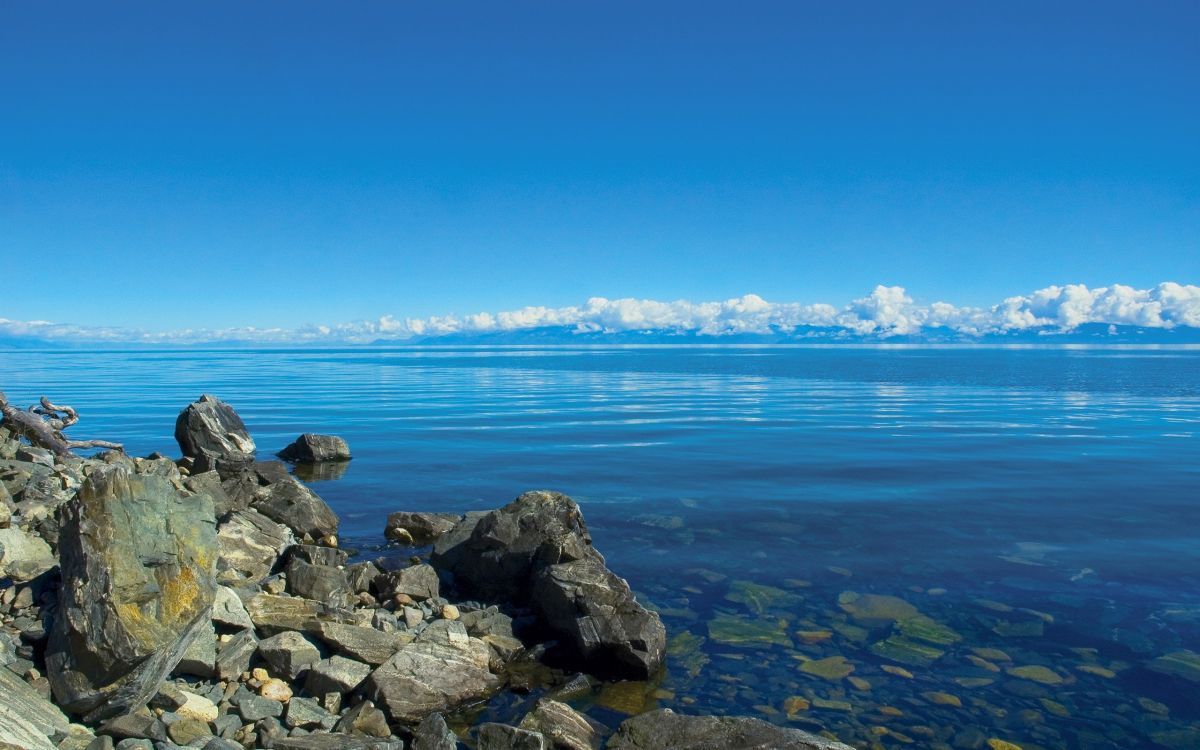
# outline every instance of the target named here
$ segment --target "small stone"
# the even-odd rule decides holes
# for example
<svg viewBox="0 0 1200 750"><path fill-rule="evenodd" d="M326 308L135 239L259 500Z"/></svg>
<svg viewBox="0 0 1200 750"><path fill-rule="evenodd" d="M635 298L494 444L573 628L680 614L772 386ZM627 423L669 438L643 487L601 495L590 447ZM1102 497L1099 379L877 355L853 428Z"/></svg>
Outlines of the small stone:
<svg viewBox="0 0 1200 750"><path fill-rule="evenodd" d="M314 695L322 695L329 692L350 693L361 684L372 671L369 665L339 656L317 662L309 671L305 686L308 693Z"/></svg>
<svg viewBox="0 0 1200 750"><path fill-rule="evenodd" d="M287 703L292 697L292 690L286 682L276 678L270 678L264 682L259 691L260 695L265 698L282 703Z"/></svg>
<svg viewBox="0 0 1200 750"><path fill-rule="evenodd" d="M258 645L258 653L271 667L274 672L290 680L294 680L323 657L317 645L299 632L287 631L262 640ZM254 678L266 680L256 673ZM266 674L265 670L255 670L260 671Z"/></svg>
<svg viewBox="0 0 1200 750"><path fill-rule="evenodd" d="M920 694L929 702L938 705L942 705L956 707L962 707L962 702L958 697L944 692L931 691Z"/></svg>
<svg viewBox="0 0 1200 750"><path fill-rule="evenodd" d="M442 618L448 620L455 620L459 619L460 615L459 609L455 605L447 604L442 607L441 614Z"/></svg>
<svg viewBox="0 0 1200 750"><path fill-rule="evenodd" d="M190 718L184 718L168 726L167 733L172 741L179 745L188 745L201 738L212 736L206 722Z"/></svg>
<svg viewBox="0 0 1200 750"><path fill-rule="evenodd" d="M1029 665L1009 668L1006 672L1011 676L1047 685L1061 685L1065 680L1058 674L1052 670L1044 666L1038 665Z"/></svg>
<svg viewBox="0 0 1200 750"><path fill-rule="evenodd" d="M842 656L833 656L824 659L805 661L800 666L800 671L806 674L810 674L824 679L837 682L853 672L855 667Z"/></svg>
<svg viewBox="0 0 1200 750"><path fill-rule="evenodd" d="M1022 750L1022 746L996 738L992 738L987 741L988 747L992 750Z"/></svg>

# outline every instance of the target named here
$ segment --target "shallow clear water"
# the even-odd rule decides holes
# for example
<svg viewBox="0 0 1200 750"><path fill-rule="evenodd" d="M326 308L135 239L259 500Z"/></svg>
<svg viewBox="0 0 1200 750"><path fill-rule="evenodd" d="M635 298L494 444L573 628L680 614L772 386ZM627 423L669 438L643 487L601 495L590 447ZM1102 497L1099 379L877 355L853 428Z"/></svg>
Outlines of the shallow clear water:
<svg viewBox="0 0 1200 750"><path fill-rule="evenodd" d="M599 550L645 599L661 610L673 643L669 671L660 683L622 685L603 691L592 711L609 720L653 702L682 710L754 714L784 724L829 730L853 745L977 747L993 737L1031 748L1200 747L1200 664L1187 667L1187 652L1200 649L1200 349L741 348L483 349L193 352L0 352L0 387L18 404L44 394L80 410L75 436L122 439L133 453L177 452L171 435L177 411L204 392L232 402L268 455L305 430L343 435L356 455L341 477L314 483L342 518L348 544L379 545L389 511L494 508L530 488L558 488L580 501ZM1167 675L1147 668L1163 655L1183 651L1184 666Z"/></svg>

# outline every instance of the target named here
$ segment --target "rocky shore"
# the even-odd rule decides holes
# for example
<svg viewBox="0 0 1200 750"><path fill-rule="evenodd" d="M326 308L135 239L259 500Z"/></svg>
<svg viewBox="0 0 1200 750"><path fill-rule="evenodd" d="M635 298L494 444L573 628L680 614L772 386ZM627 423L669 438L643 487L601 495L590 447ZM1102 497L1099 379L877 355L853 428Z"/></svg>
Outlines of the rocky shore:
<svg viewBox="0 0 1200 750"><path fill-rule="evenodd" d="M497 510L464 514L398 511L388 518L385 534L394 544L412 548L410 558L362 560L338 546L338 518L326 503L279 461L259 461L254 440L232 407L206 395L180 412L174 432L183 456L134 458L114 449L89 458L32 444L11 418L0 423L0 748L98 750L109 748L168 748L318 750L340 748L527 750L758 748L848 748L835 740L751 718L690 716L659 709L608 727L570 707L571 699L603 680L646 680L663 669L666 630L594 548L580 508L569 496L547 491L528 492ZM349 447L337 437L306 434L279 454L302 465L349 460ZM537 698L516 725L474 721L480 706L508 692Z"/></svg>

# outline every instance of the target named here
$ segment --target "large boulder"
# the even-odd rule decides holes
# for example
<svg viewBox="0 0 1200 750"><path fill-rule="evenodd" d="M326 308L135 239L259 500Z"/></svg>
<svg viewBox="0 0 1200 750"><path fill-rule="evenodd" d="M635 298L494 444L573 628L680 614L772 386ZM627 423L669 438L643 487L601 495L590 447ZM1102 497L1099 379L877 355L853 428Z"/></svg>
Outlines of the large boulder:
<svg viewBox="0 0 1200 750"><path fill-rule="evenodd" d="M262 485L255 493L252 506L261 513L293 530L297 537L311 541L321 541L337 537L339 521L335 513L317 494L293 477L285 474L269 484Z"/></svg>
<svg viewBox="0 0 1200 750"><path fill-rule="evenodd" d="M708 750L715 748L730 750L851 750L850 746L796 729L780 727L758 719L743 717L690 716L677 714L667 708L638 715L625 721L605 746L610 750Z"/></svg>
<svg viewBox="0 0 1200 750"><path fill-rule="evenodd" d="M349 460L352 456L345 440L340 437L335 436L306 433L297 438L294 442L278 453L278 457L286 461L306 463L336 462Z"/></svg>
<svg viewBox="0 0 1200 750"><path fill-rule="evenodd" d="M145 704L188 650L193 641L210 627L210 614L216 591L217 544L212 500L206 495L185 496L162 476L133 474L126 465L96 467L73 501L64 506L59 546L62 577L59 606L46 657L47 671L56 700L62 707L90 721L116 715Z"/></svg>
<svg viewBox="0 0 1200 750"><path fill-rule="evenodd" d="M364 693L396 721L414 725L433 712L444 712L490 696L499 690L502 682L489 671L489 648L484 641L469 636L460 622L438 619L424 629L413 642L405 646L387 661L372 672L363 684Z"/></svg>
<svg viewBox="0 0 1200 750"><path fill-rule="evenodd" d="M539 617L541 626L562 640L568 662L604 677L646 679L660 668L665 648L665 630L658 616L639 605L625 581L609 571L601 554L594 548L581 512L573 499L556 492L538 491L523 494L509 505L481 516L470 514L435 544L431 563L453 574L455 583L463 590L486 600L507 601L529 606Z"/></svg>
<svg viewBox="0 0 1200 750"><path fill-rule="evenodd" d="M194 460L196 471L201 472L243 465L253 461L256 450L256 446L239 415L226 403L212 396L204 395L187 407L178 416L175 428L175 437L184 456Z"/></svg>

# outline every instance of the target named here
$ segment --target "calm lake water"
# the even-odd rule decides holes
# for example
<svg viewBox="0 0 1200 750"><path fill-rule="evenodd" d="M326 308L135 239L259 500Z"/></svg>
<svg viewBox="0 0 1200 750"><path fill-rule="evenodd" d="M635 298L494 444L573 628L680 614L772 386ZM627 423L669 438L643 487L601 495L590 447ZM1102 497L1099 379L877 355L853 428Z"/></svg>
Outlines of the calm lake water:
<svg viewBox="0 0 1200 750"><path fill-rule="evenodd" d="M204 392L226 399L243 415L263 454L272 454L305 430L343 435L356 455L342 476L312 483L342 517L344 543L370 549L381 545L385 514L395 510L465 510L498 507L526 489L557 488L580 501L598 548L646 601L661 611L672 643L668 674L658 683L611 685L583 706L608 723L655 703L685 711L754 714L782 724L827 731L858 747L984 747L995 738L1029 748L1200 748L1200 432L1200 349L744 348L504 348L195 352L0 352L0 387L17 404L45 395L79 409L75 436L123 440L133 453L178 453L171 434L178 410Z"/></svg>

